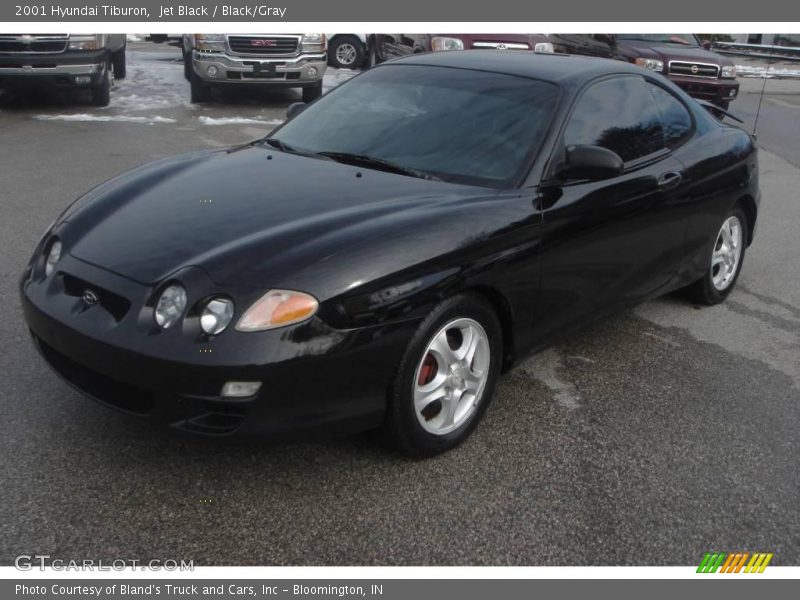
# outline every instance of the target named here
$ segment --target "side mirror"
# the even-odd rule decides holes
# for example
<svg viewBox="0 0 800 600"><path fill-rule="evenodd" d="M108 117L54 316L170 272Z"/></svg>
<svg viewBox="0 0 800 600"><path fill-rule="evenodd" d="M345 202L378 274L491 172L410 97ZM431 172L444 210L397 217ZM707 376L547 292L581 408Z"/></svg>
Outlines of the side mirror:
<svg viewBox="0 0 800 600"><path fill-rule="evenodd" d="M624 163L620 156L614 152L603 147L590 145L572 146L566 150L566 161L555 174L561 179L574 180L578 179L595 180L602 180L618 176L623 173Z"/></svg>
<svg viewBox="0 0 800 600"><path fill-rule="evenodd" d="M592 37L597 41L612 47L616 46L616 39L615 35L611 34L596 34Z"/></svg>
<svg viewBox="0 0 800 600"><path fill-rule="evenodd" d="M701 44L702 48L704 48L706 50L711 50L712 48L712 42L708 40L703 40Z"/></svg>
<svg viewBox="0 0 800 600"><path fill-rule="evenodd" d="M290 120L307 108L307 104L303 102L295 102L288 106L286 114L287 120Z"/></svg>

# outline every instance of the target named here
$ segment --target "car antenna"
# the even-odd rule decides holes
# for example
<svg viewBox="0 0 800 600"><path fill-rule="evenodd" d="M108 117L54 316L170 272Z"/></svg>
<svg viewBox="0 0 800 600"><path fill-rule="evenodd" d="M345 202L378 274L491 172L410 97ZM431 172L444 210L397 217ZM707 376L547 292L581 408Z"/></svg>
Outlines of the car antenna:
<svg viewBox="0 0 800 600"><path fill-rule="evenodd" d="M768 76L769 68L770 64L769 57L766 57L766 64L763 76L762 88L759 100L756 114L754 122L753 132L753 136L756 136L759 117L762 104L765 93L765 89Z"/></svg>

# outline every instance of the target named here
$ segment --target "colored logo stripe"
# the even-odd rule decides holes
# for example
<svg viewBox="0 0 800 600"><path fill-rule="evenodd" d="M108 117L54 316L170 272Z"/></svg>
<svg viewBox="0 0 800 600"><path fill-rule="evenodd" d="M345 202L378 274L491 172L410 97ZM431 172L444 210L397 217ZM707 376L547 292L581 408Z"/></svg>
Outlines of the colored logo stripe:
<svg viewBox="0 0 800 600"><path fill-rule="evenodd" d="M721 553L715 552L705 554L696 572L701 573L715 573L719 570L720 573L740 573L744 567L743 573L763 573L773 557L773 553L755 553L751 554L746 552L742 553Z"/></svg>

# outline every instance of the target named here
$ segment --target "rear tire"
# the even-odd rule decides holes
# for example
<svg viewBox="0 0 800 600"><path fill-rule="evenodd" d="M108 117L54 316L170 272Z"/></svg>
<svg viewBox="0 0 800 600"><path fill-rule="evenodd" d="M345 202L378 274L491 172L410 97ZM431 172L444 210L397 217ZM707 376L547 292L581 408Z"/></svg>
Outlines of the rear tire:
<svg viewBox="0 0 800 600"><path fill-rule="evenodd" d="M687 287L687 292L692 300L700 304L711 305L719 304L725 300L734 288L739 276L744 261L748 240L749 229L746 214L740 206L736 206L723 220L718 228L708 261L708 269L703 277ZM739 230L731 235L731 226Z"/></svg>
<svg viewBox="0 0 800 600"><path fill-rule="evenodd" d="M126 75L126 46L124 46L112 55L112 63L115 79L124 79Z"/></svg>
<svg viewBox="0 0 800 600"><path fill-rule="evenodd" d="M102 107L108 106L110 102L110 93L113 83L113 67L110 60L105 68L101 82L91 87L91 102L93 106Z"/></svg>
<svg viewBox="0 0 800 600"><path fill-rule="evenodd" d="M491 305L479 296L464 294L447 299L435 307L419 326L407 348L399 367L389 396L388 415L383 428L395 447L409 456L418 457L432 456L452 449L469 437L484 414L492 398L501 369L502 353L502 329L498 318Z"/></svg>
<svg viewBox="0 0 800 600"><path fill-rule="evenodd" d="M321 81L311 87L306 87L302 88L302 101L306 103L310 103L318 98L322 95L322 83Z"/></svg>
<svg viewBox="0 0 800 600"><path fill-rule="evenodd" d="M192 103L206 103L211 101L211 90L192 69L190 65L189 82L190 80L190 99Z"/></svg>

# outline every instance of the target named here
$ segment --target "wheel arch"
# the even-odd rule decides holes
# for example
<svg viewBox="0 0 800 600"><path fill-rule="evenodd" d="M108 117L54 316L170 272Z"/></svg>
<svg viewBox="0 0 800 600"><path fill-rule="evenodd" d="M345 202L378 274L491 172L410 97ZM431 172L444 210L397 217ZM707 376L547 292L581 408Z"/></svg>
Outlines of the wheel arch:
<svg viewBox="0 0 800 600"><path fill-rule="evenodd" d="M485 285L475 285L461 290L460 293L471 293L481 297L491 305L500 320L501 326L503 351L502 372L506 372L513 366L516 355L515 349L514 330L514 318L510 303L503 293L493 287Z"/></svg>
<svg viewBox="0 0 800 600"><path fill-rule="evenodd" d="M748 194L741 197L737 200L736 205L742 208L747 219L748 234L747 239L747 245L749 246L752 242L755 231L756 221L758 214L758 209L756 201L752 196Z"/></svg>

